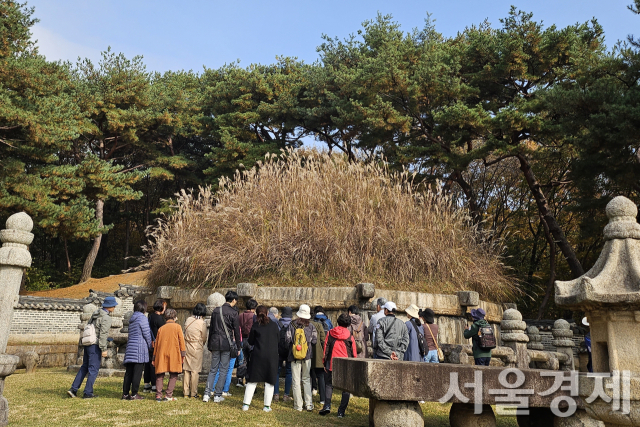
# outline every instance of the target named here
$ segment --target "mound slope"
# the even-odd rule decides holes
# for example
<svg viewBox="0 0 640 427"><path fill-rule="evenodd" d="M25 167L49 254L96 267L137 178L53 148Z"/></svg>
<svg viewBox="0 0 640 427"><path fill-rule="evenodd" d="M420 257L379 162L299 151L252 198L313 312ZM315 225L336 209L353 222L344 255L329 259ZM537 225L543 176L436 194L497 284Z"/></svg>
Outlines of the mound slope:
<svg viewBox="0 0 640 427"><path fill-rule="evenodd" d="M361 281L374 282L378 287L442 293L474 289L489 299L496 300L513 290L513 282L506 274L495 249L482 244L476 229L472 226L465 211L455 208L447 197L430 191L417 191L410 173L391 173L380 163L351 163L341 155L294 150L270 155L254 169L237 173L233 179L221 179L218 193L202 187L198 193L184 191L179 194L176 210L152 232L154 243L147 249L150 272L147 279L152 286L169 285L188 287L232 285L241 281L253 281L264 285L295 286L352 285Z"/></svg>

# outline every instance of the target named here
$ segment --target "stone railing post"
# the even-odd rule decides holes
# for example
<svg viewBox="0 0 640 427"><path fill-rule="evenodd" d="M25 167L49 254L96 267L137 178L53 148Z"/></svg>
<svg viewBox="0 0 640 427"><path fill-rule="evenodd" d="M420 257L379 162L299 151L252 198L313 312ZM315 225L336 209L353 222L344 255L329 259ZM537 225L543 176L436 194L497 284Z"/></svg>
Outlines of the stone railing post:
<svg viewBox="0 0 640 427"><path fill-rule="evenodd" d="M554 322L552 333L554 340L552 340L552 344L557 348L557 352L566 354L568 357L568 361L561 366L562 370L570 371L575 369L574 362L573 348L575 344L572 339L573 335L573 331L571 331L569 323L566 320L560 319Z"/></svg>
<svg viewBox="0 0 640 427"><path fill-rule="evenodd" d="M530 360L527 348L527 343L529 342L529 338L524 332L526 328L526 324L522 319L521 313L515 309L509 309L503 312L503 319L501 322L501 334L503 345L513 349L516 357L516 367L521 369L525 368L529 368Z"/></svg>
<svg viewBox="0 0 640 427"><path fill-rule="evenodd" d="M529 338L529 342L527 344L527 348L531 350L536 350L543 351L544 347L542 343L542 338L538 328L534 326L531 326L527 328L526 332Z"/></svg>
<svg viewBox="0 0 640 427"><path fill-rule="evenodd" d="M13 317L13 306L18 296L24 268L30 267L32 260L28 248L34 237L31 231L33 227L33 221L25 212L11 215L6 222L6 230L0 230L0 240L3 244L0 250L0 426L7 426L9 413L8 402L3 396L5 378L15 372L20 357L5 354L9 336L9 332Z"/></svg>

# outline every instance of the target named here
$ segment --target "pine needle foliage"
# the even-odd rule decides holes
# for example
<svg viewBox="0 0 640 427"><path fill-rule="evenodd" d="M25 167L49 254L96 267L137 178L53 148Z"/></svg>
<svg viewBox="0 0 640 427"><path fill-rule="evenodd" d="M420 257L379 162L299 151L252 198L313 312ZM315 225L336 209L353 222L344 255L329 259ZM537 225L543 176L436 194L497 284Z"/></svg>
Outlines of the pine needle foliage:
<svg viewBox="0 0 640 427"><path fill-rule="evenodd" d="M455 208L448 198L430 190L418 191L410 172L390 172L383 163L350 162L346 156L315 151L287 150L278 155L270 154L253 169L236 173L233 179L221 178L217 194L204 187L198 193L181 191L175 212L151 232L151 245L147 249L151 270L147 280L153 286L168 285L188 287L232 285L241 281L252 280L264 285L317 286L351 285L363 281L374 282L378 287L442 293L473 289L491 300L499 300L513 292L514 283L505 273L495 247L487 247L464 211Z"/></svg>

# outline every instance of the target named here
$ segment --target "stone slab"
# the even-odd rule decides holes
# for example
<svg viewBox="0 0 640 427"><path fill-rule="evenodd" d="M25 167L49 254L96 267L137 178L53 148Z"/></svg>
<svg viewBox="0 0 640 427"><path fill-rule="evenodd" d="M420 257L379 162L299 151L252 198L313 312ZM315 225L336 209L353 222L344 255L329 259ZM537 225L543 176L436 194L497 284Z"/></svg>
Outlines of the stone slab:
<svg viewBox="0 0 640 427"><path fill-rule="evenodd" d="M482 372L482 403L495 405L497 396L488 392L492 389L506 389L499 381L499 375L505 368L446 364L436 364L368 359L340 359L333 360L333 383L336 388L348 391L356 396L381 400L416 401L437 401L448 393L450 381L450 375L453 371L458 374L458 383L461 394L472 402L474 401L474 389L462 387L466 383L473 383L475 372ZM552 388L556 379L552 376L542 376L543 370L520 369L524 376L524 382L519 390L532 389L536 391L529 399L529 407L549 407L553 399L559 396L569 396L569 392L560 389L546 396L542 396L538 394ZM449 402L466 403L454 396ZM582 399L574 397L579 407L583 407ZM510 375L508 379L512 383L516 378Z"/></svg>

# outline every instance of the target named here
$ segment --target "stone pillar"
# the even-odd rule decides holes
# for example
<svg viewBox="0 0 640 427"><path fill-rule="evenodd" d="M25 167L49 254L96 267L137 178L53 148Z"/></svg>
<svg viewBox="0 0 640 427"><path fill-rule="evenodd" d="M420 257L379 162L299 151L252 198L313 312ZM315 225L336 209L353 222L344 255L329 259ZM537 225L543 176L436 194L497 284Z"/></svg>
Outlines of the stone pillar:
<svg viewBox="0 0 640 427"><path fill-rule="evenodd" d="M565 371L571 371L575 369L573 351L574 343L572 339L573 335L573 331L571 331L569 323L566 320L560 319L555 321L552 331L553 337L552 344L557 348L557 352L566 354L568 357L568 362L561 364L561 369Z"/></svg>
<svg viewBox="0 0 640 427"><path fill-rule="evenodd" d="M474 403L453 403L450 409L449 418L450 427L496 427L496 420L495 415L491 406L487 404L483 405L481 414L474 414Z"/></svg>
<svg viewBox="0 0 640 427"><path fill-rule="evenodd" d="M521 313L515 309L509 309L503 312L503 319L501 322L501 334L503 345L513 349L516 357L516 367L521 369L525 368L529 368L530 360L527 348L527 343L529 342L529 338L524 332L526 328L526 324L522 319Z"/></svg>
<svg viewBox="0 0 640 427"><path fill-rule="evenodd" d="M17 299L23 274L23 269L31 266L31 258L28 248L34 237L30 232L33 227L33 222L27 213L19 213L10 216L6 222L6 229L0 231L0 239L3 243L0 253L0 426L8 426L8 401L3 396L5 378L15 372L20 357L5 354L12 320L14 303Z"/></svg>
<svg viewBox="0 0 640 427"><path fill-rule="evenodd" d="M542 338L537 327L531 326L526 329L526 332L529 338L529 342L527 344L527 348L532 350L536 350L543 351L544 347L542 343Z"/></svg>
<svg viewBox="0 0 640 427"><path fill-rule="evenodd" d="M538 328L534 326L531 326L526 328L526 333L530 341L527 344L527 349L535 351L544 351L544 347L541 341L542 339L539 332ZM530 368L534 369L536 368L540 368L539 363L532 360L530 363Z"/></svg>
<svg viewBox="0 0 640 427"><path fill-rule="evenodd" d="M370 399L370 425L377 427L424 427L424 421L422 411L420 405L414 401L379 401L374 399Z"/></svg>
<svg viewBox="0 0 640 427"><path fill-rule="evenodd" d="M128 333L122 333L121 330L124 325L124 310L122 300L116 296L117 305L114 310L110 315L112 318L112 323L109 332L109 340L107 348L107 357L102 359L102 367L109 369L124 370L125 368L123 363L124 359L124 355L126 348L126 343L128 339Z"/></svg>

